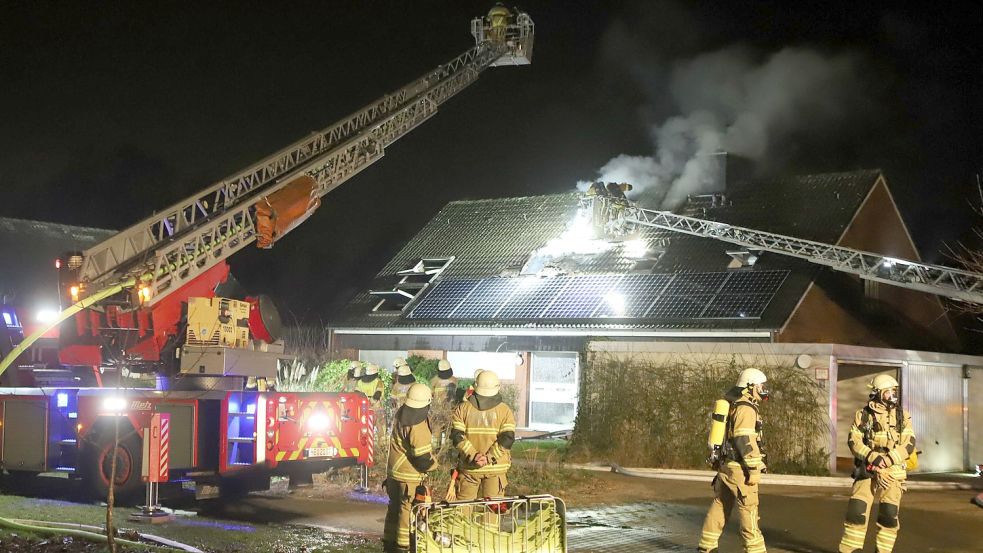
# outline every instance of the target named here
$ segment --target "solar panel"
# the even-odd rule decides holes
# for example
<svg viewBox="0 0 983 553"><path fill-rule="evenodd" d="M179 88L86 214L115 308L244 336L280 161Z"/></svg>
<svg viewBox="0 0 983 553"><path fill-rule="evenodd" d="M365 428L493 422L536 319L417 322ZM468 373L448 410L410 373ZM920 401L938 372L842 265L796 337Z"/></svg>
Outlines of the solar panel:
<svg viewBox="0 0 983 553"><path fill-rule="evenodd" d="M728 273L716 272L708 273L681 273L675 274L673 280L666 289L665 294L673 296L678 295L711 294L715 294L728 276Z"/></svg>
<svg viewBox="0 0 983 553"><path fill-rule="evenodd" d="M505 303L512 292L516 289L519 279L511 278L488 278L480 281L475 289L468 297L451 315L454 319L490 319Z"/></svg>
<svg viewBox="0 0 983 553"><path fill-rule="evenodd" d="M450 279L440 281L427 293L423 299L411 312L407 317L419 319L440 319L449 318L454 310L472 291L478 283L478 279Z"/></svg>
<svg viewBox="0 0 983 553"><path fill-rule="evenodd" d="M713 294L699 294L695 295L663 295L654 303L648 311L645 317L652 318L681 319L690 319L699 318L708 304L713 298Z"/></svg>
<svg viewBox="0 0 983 553"><path fill-rule="evenodd" d="M600 303L593 316L598 317L625 318L641 318L656 298L662 293L672 276L659 274L651 275L627 275L615 286L611 297Z"/></svg>
<svg viewBox="0 0 983 553"><path fill-rule="evenodd" d="M516 320L610 318L629 319L725 319L760 318L787 276L789 271L732 271L725 272L631 275L572 275L541 278L537 277L444 279L440 281L424 296L407 317L415 319Z"/></svg>
<svg viewBox="0 0 983 553"><path fill-rule="evenodd" d="M621 279L623 275L584 275L576 277L557 295L552 303L543 314L542 318L553 319L589 318L606 295L613 291L617 282Z"/></svg>
<svg viewBox="0 0 983 553"><path fill-rule="evenodd" d="M531 277L521 277L514 293L496 317L504 319L536 319L540 317L544 310L558 293L571 281L571 277L558 276L545 278Z"/></svg>
<svg viewBox="0 0 983 553"><path fill-rule="evenodd" d="M775 293L758 294L737 295L733 294L716 296L707 308L701 318L759 318Z"/></svg>

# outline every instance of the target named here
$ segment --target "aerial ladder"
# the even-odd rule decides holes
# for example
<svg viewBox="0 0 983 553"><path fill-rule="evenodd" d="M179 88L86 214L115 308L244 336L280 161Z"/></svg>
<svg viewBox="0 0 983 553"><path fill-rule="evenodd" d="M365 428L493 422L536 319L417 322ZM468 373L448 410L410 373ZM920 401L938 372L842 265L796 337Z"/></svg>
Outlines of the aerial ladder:
<svg viewBox="0 0 983 553"><path fill-rule="evenodd" d="M489 67L531 63L535 24L527 14L498 6L470 23L475 45L466 52L339 121L150 216L85 251L68 253L56 261L63 308L57 319L7 348L0 339L0 375L42 336L59 327L59 367L38 372L72 369L68 383L42 380L35 371L29 386L0 388L0 468L16 483L43 473L60 472L82 481L96 497L104 498L113 475L117 496L139 494L142 469L156 468L160 482L193 482L197 498L268 488L271 475L285 475L309 484L312 474L340 466L360 466L364 486L368 467L374 463L375 409L361 392L298 392L272 387L284 352L276 309L266 297L232 297L227 259L250 244L269 249L316 210L323 196L381 158L393 143L436 114L441 105L470 85ZM163 441L165 418L169 444L155 460L141 461L148 434ZM103 385L100 373L114 367L116 378ZM128 375L156 377L155 386L143 378L122 378Z"/></svg>
<svg viewBox="0 0 983 553"><path fill-rule="evenodd" d="M671 212L641 208L617 192L613 193L592 193L582 197L582 207L589 213L596 228L608 236L622 236L632 234L639 227L649 227L727 242L746 249L748 258L755 258L757 252L769 252L797 258L841 272L852 274L863 279L942 296L966 303L983 304L983 274L887 256L875 253L736 226L725 223L676 214Z"/></svg>
<svg viewBox="0 0 983 553"><path fill-rule="evenodd" d="M313 213L323 196L383 157L389 146L437 113L438 107L473 83L488 67L531 63L535 26L529 15L497 6L486 16L472 19L471 28L475 46L396 91L386 95L319 132L314 133L179 202L161 210L83 252L76 252L58 261L63 299L69 306L58 319L24 340L0 362L0 374L39 337L69 318L77 324L67 332L84 338L62 348L63 365L95 365L103 362L106 339L98 329L116 328L137 329L138 343L118 348L128 350L137 364L160 364L162 350L180 356L181 325L189 298L214 296L214 289L228 277L227 259L252 243L267 249ZM251 334L273 339L278 317L266 298L250 298Z"/></svg>

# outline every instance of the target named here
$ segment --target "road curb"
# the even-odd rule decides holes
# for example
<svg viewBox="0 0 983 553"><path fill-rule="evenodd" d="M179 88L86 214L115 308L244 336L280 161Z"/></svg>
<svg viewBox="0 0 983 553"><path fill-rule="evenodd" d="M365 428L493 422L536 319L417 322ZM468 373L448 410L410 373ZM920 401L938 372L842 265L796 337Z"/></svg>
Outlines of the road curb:
<svg viewBox="0 0 983 553"><path fill-rule="evenodd" d="M715 475L715 471L654 468L638 468L622 467L616 464L565 464L569 468L601 472L612 472L628 476L660 479L710 482ZM849 488L853 483L853 479L848 477L835 477L763 474L761 483L767 485L839 488ZM908 490L974 490L979 488L980 484L955 482L937 482L915 481L909 480L906 485Z"/></svg>

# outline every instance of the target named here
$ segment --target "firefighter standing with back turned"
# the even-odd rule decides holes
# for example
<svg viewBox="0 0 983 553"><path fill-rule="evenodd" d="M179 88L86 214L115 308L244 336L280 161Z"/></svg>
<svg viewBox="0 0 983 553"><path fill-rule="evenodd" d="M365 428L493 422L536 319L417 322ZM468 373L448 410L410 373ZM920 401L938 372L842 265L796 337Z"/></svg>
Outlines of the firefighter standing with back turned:
<svg viewBox="0 0 983 553"><path fill-rule="evenodd" d="M474 393L454 409L451 440L459 454L459 462L456 494L458 500L473 500L479 497L502 497L507 484L507 473L511 464L511 449L515 439L515 420L513 412L502 400L500 393L500 382L496 373L485 370L476 377Z"/></svg>
<svg viewBox="0 0 983 553"><path fill-rule="evenodd" d="M386 551L401 552L408 551L410 544L410 518L413 499L427 472L436 469L437 463L432 450L432 433L429 417L429 409L433 395L427 385L416 383L410 386L403 404L396 413L390 441L386 480L385 485L389 499L383 538Z"/></svg>
<svg viewBox="0 0 983 553"><path fill-rule="evenodd" d="M379 374L379 367L374 364L369 364L365 367L363 375L359 379L356 385L356 391L363 393L372 403L373 409L378 409L380 405L385 386L383 381Z"/></svg>
<svg viewBox="0 0 983 553"><path fill-rule="evenodd" d="M870 402L856 413L848 438L848 445L855 458L854 481L845 519L844 532L839 547L841 553L862 553L872 503L878 500L876 546L877 553L891 553L900 527L898 514L907 474L906 461L915 453L915 439L910 415L899 406L898 381L889 375L877 375L871 382Z"/></svg>
<svg viewBox="0 0 983 553"><path fill-rule="evenodd" d="M758 404L769 396L765 386L767 379L763 372L754 368L747 368L740 374L736 387L727 393L726 399L731 403L725 420L726 424L721 458L717 463L718 472L713 481L715 497L705 518L698 549L702 553L714 553L718 551L718 541L727 520L736 503L745 553L762 553L766 551L764 539L759 527L758 498L758 484L765 469L764 456L761 450L761 421L758 411Z"/></svg>

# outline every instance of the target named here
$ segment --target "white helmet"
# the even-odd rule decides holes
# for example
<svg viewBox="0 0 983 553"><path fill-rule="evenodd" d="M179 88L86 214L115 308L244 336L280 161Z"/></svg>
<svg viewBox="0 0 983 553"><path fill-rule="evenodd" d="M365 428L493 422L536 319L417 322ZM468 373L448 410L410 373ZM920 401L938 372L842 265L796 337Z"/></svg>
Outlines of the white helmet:
<svg viewBox="0 0 983 553"><path fill-rule="evenodd" d="M870 395L871 399L882 402L889 407L897 406L899 399L898 393L899 383L893 376L886 374L879 374L874 377L869 385L872 390Z"/></svg>
<svg viewBox="0 0 983 553"><path fill-rule="evenodd" d="M398 358L394 359L393 364L394 369L398 369L400 366L407 365L407 363L405 359L400 357L396 357Z"/></svg>
<svg viewBox="0 0 983 553"><path fill-rule="evenodd" d="M763 384L767 382L767 378L763 372L756 368L747 368L741 372L736 385L740 388L745 388L751 385Z"/></svg>
<svg viewBox="0 0 983 553"><path fill-rule="evenodd" d="M430 405L432 401L432 392L429 387L421 383L414 383L409 387L404 404L409 407L414 408L421 408Z"/></svg>
<svg viewBox="0 0 983 553"><path fill-rule="evenodd" d="M408 365L404 364L397 367L397 376L407 376L411 374L412 373L411 369Z"/></svg>
<svg viewBox="0 0 983 553"><path fill-rule="evenodd" d="M444 360L443 359L438 362L438 370L441 371L446 371L451 369L452 368L449 362L450 361Z"/></svg>
<svg viewBox="0 0 983 553"><path fill-rule="evenodd" d="M366 376L370 376L378 374L379 370L378 366L374 364L368 364L365 369L364 373Z"/></svg>
<svg viewBox="0 0 983 553"><path fill-rule="evenodd" d="M480 396L487 397L495 396L500 390L500 379L494 371L484 370L479 374L475 380L475 393Z"/></svg>
<svg viewBox="0 0 983 553"><path fill-rule="evenodd" d="M358 361L351 361L350 364L349 368L353 370L357 370L361 367L361 363Z"/></svg>

